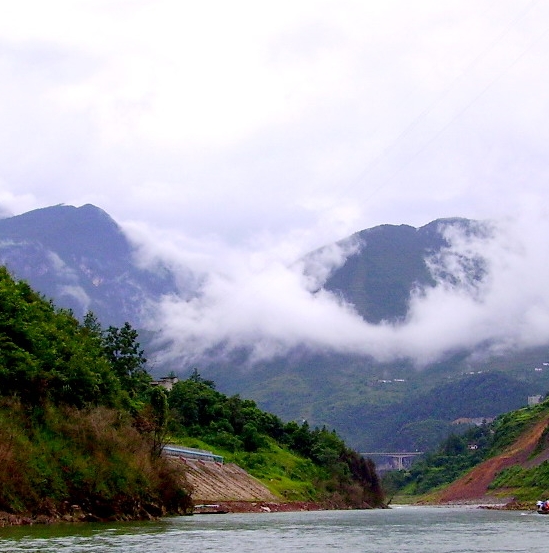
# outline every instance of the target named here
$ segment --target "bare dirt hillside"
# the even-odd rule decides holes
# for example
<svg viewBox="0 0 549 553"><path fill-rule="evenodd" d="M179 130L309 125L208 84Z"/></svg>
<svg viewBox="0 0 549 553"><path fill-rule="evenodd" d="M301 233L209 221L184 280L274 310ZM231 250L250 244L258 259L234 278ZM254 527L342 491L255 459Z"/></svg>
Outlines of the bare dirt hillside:
<svg viewBox="0 0 549 553"><path fill-rule="evenodd" d="M549 450L545 450L531 460L530 458L543 432L549 423L549 416L547 416L528 431L522 434L516 442L500 455L483 462L437 495L436 500L441 503L453 503L478 501L483 502L495 502L513 499L505 496L505 490L489 490L488 487L498 473L509 466L518 465L526 467L536 466L549 458Z"/></svg>
<svg viewBox="0 0 549 553"><path fill-rule="evenodd" d="M192 487L192 498L194 503L217 503L227 501L262 501L273 502L280 501L266 487L238 466L233 464L224 464L208 461L181 459L186 465L186 476L189 483Z"/></svg>

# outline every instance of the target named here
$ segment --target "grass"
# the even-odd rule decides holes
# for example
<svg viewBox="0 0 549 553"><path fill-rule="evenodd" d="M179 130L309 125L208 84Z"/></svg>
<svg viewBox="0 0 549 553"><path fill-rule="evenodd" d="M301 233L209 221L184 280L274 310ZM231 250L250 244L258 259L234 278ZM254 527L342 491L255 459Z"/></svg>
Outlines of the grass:
<svg viewBox="0 0 549 553"><path fill-rule="evenodd" d="M120 514L140 516L138 512L132 513L127 505L146 505L156 509L168 508L166 496L178 491L178 475L171 473L164 459L152 459L150 444L131 424L131 420L121 412L101 407L88 410L46 407L40 424L30 425L27 412L21 405L13 404L0 407L0 510L16 513L61 513L67 505L77 504L87 512L94 513L101 518L115 517Z"/></svg>
<svg viewBox="0 0 549 553"><path fill-rule="evenodd" d="M513 466L506 469L499 473L489 487L496 490L503 489L512 491L512 495L521 501L534 500L549 497L549 462L546 461L538 466L527 469L519 466Z"/></svg>

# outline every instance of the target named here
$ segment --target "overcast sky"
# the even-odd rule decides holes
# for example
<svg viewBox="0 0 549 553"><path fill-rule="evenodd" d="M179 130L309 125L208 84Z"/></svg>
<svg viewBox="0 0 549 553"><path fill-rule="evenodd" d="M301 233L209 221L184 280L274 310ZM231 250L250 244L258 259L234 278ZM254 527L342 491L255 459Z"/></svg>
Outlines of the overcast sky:
<svg viewBox="0 0 549 553"><path fill-rule="evenodd" d="M415 310L406 328L411 338L382 338L383 328L367 329L346 308L326 297L326 312L308 296L306 286L284 267L310 250L381 223L423 225L437 218L455 216L502 221L522 238L509 259L517 259L531 239L547 248L539 233L547 226L549 118L549 3L545 0L329 0L303 1L70 0L20 1L3 4L0 27L0 206L6 216L60 203L98 205L146 245L145 252L161 254L198 274L209 274L205 305L166 305L165 321L185 320L176 332L213 334L212 339L226 339L231 312L241 312L247 338L258 341L255 332L279 337L290 321L316 335L309 340L327 345L333 326L321 324L337 316L351 317L357 333L353 342L382 344L410 354L416 330L435 332L427 305L440 305L440 298ZM536 267L542 297L549 268L538 259L519 259L523 267ZM288 304L271 304L257 292L264 286L276 287ZM513 300L512 316L533 306L521 297ZM450 327L435 354L461 333ZM490 249L501 264L501 241ZM493 327L491 318L482 317L483 328ZM236 303L219 307L228 294ZM419 317L427 326L412 324Z"/></svg>

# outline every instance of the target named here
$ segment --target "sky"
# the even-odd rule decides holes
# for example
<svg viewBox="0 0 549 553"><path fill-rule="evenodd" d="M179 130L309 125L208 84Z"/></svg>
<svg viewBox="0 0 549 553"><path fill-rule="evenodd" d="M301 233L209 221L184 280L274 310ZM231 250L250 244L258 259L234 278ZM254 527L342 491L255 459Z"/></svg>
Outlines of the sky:
<svg viewBox="0 0 549 553"><path fill-rule="evenodd" d="M362 0L224 1L120 0L21 0L3 5L0 32L0 209L4 217L60 203L79 206L90 202L108 212L139 243L143 262L162 258L178 269L182 286L192 280L202 284L200 301L166 298L155 322L182 344L182 351L201 351L216 342L253 344L261 358L304 342L316 347L373 353L380 358L409 354L420 361L435 358L450 348L493 339L502 348L549 339L549 296L544 289L549 270L545 253L547 230L549 115L549 3L545 0ZM460 288L413 299L409 320L401 327L367 325L348 307L329 295L313 296L308 282L290 266L308 252L379 224L407 224L418 227L436 219L456 216L497 222L494 238L476 245L456 236L444 262L456 260L455 252L479 250L489 261L492 279L474 300ZM348 251L335 248L323 268L323 275L343 260ZM345 330L346 338L334 337L334 320Z"/></svg>

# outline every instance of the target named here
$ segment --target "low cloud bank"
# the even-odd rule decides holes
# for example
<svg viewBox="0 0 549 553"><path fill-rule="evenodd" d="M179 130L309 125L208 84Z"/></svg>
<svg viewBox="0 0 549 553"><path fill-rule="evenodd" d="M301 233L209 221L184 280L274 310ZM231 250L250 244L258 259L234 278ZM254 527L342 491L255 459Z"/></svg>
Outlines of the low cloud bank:
<svg viewBox="0 0 549 553"><path fill-rule="evenodd" d="M280 258L270 258L267 252L229 251L214 243L207 244L183 241L177 244L160 237L154 238L134 227L131 231L135 239L141 243L141 262L149 264L160 259L181 275L181 295L162 298L150 328L161 329L162 339L171 344L169 355L190 362L197 360L213 347L226 350L244 347L252 351L252 362L285 354L300 345L314 350L368 355L382 361L409 357L419 366L437 359L452 350L482 348L494 353L549 343L549 250L546 245L549 222L543 217L518 217L491 224L489 233L479 236L466 235L459 227L448 227L445 232L451 246L429 260L429 267L437 283L437 287L412 292L407 320L396 324L369 324L339 297L318 287L358 246L348 241L321 251L314 258L315 271L306 277L300 264L291 264Z"/></svg>

